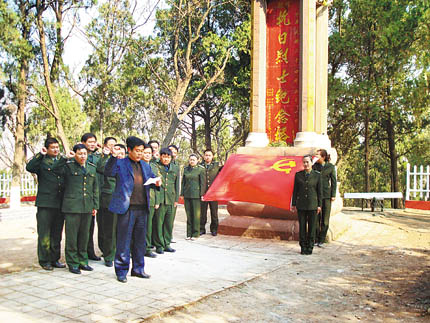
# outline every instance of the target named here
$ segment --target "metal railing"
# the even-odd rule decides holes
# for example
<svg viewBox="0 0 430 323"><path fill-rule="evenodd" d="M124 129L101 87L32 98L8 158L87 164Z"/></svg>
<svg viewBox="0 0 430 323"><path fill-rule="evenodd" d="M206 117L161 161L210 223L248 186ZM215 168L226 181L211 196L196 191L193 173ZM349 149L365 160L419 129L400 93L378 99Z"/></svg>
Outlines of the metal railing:
<svg viewBox="0 0 430 323"><path fill-rule="evenodd" d="M24 173L21 177L20 192L22 196L33 196L37 194L37 184L32 174L28 173ZM4 173L0 175L0 198L10 197L10 192L12 179L12 175Z"/></svg>
<svg viewBox="0 0 430 323"><path fill-rule="evenodd" d="M416 164L411 171L411 166L408 162L407 166L406 185L406 200L411 200L411 196L413 199L417 199L418 194L419 200L423 200L428 201L430 197L430 167L428 164L425 169L423 165L419 166L419 170Z"/></svg>

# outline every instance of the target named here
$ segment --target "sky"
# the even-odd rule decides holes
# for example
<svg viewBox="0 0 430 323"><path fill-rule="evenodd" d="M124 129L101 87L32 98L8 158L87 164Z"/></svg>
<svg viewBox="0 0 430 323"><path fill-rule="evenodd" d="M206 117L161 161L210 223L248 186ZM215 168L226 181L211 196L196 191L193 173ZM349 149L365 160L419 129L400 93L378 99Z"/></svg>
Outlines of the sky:
<svg viewBox="0 0 430 323"><path fill-rule="evenodd" d="M92 8L88 10L81 10L81 16L80 14L81 23L73 28L70 36L65 43L64 58L63 56L64 62L68 66L75 76L78 75L92 51L92 48L85 36L85 27L90 23L92 19L98 16L98 8ZM136 0L138 5L135 16L135 21L138 23L142 23L148 16L149 12L148 8L153 8L157 1L155 0ZM139 29L139 33L142 35L149 35L153 32L155 24L155 11L153 11L151 16L146 24ZM64 37L68 34L71 28L71 18L65 21L64 32ZM166 3L162 0L158 4L158 8L164 7ZM99 0L99 5L106 2L106 0Z"/></svg>

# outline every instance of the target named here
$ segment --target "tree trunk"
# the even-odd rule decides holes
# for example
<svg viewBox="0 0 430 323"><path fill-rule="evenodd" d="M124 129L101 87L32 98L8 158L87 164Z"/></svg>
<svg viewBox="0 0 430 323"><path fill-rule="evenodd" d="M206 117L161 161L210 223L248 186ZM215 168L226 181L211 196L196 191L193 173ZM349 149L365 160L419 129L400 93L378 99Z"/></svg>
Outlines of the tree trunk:
<svg viewBox="0 0 430 323"><path fill-rule="evenodd" d="M69 151L69 144L62 125L60 112L58 107L56 101L53 88L50 77L50 72L48 59L46 45L46 41L44 29L44 24L42 16L44 9L44 5L43 1L39 0L36 2L37 12L37 23L39 34L39 39L40 49L42 54L43 66L43 75L50 102L52 107L53 112L58 136L63 145L65 151Z"/></svg>
<svg viewBox="0 0 430 323"><path fill-rule="evenodd" d="M62 24L64 0L56 0L52 5L54 8L56 19L56 35L55 52L53 58L50 76L51 83L58 84L60 75L60 69L63 62L62 60L62 56L64 49L64 45L62 35Z"/></svg>
<svg viewBox="0 0 430 323"><path fill-rule="evenodd" d="M389 148L390 161L391 171L391 177L392 181L391 184L391 190L394 192L399 192L398 166L397 165L398 155L396 150L395 141L395 134L390 114L388 114L386 125L387 137ZM392 199L392 207L397 209L401 207L400 206L399 199Z"/></svg>
<svg viewBox="0 0 430 323"><path fill-rule="evenodd" d="M206 104L204 107L204 121L205 141L205 148L208 149L212 149L211 144L211 123L210 106L209 108Z"/></svg>
<svg viewBox="0 0 430 323"><path fill-rule="evenodd" d="M192 112L191 115L191 121L192 127L191 142L191 146L192 150L194 153L198 153L197 148L197 138L196 127L195 116Z"/></svg>
<svg viewBox="0 0 430 323"><path fill-rule="evenodd" d="M176 113L177 112L173 112L173 115L165 138L162 143L162 147L167 147L171 142L176 132L176 128L177 129L180 122Z"/></svg>
<svg viewBox="0 0 430 323"><path fill-rule="evenodd" d="M27 86L28 64L27 59L22 59L20 66L18 89L18 100L16 116L16 123L14 137L14 156L12 170L12 177L10 201L10 208L16 208L20 207L20 192L21 176L23 172L25 161L25 155L24 151L25 145L24 129L25 119L25 111L27 96Z"/></svg>
<svg viewBox="0 0 430 323"><path fill-rule="evenodd" d="M27 101L27 82L29 66L28 59L24 54L19 61L19 73L18 86L16 119L14 133L14 153L12 169L12 176L10 200L10 208L20 208L20 192L21 176L24 170L25 158L25 109ZM28 14L27 16L28 4L24 1L19 2L19 10L21 14L21 22L22 28L21 33L23 40L28 40L30 36L30 32L29 25L27 21Z"/></svg>
<svg viewBox="0 0 430 323"><path fill-rule="evenodd" d="M369 165L369 139L370 141L369 134L369 128L370 118L368 113L366 113L365 122L364 144L365 156L365 170L364 168L365 183L364 192L370 192L370 186ZM366 203L368 204L368 200ZM366 206L369 207L369 205Z"/></svg>

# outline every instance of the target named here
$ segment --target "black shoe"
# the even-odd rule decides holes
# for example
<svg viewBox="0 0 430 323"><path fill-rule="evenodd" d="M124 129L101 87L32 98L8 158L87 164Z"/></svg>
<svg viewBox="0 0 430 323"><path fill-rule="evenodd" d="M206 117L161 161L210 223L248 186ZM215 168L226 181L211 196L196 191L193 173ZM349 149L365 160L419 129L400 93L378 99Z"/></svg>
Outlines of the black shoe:
<svg viewBox="0 0 430 323"><path fill-rule="evenodd" d="M145 253L145 257L156 258L157 256L156 254L151 251L149 251Z"/></svg>
<svg viewBox="0 0 430 323"><path fill-rule="evenodd" d="M200 236L206 234L206 231L200 231Z"/></svg>
<svg viewBox="0 0 430 323"><path fill-rule="evenodd" d="M88 255L88 259L96 261L100 261L101 259L101 257L99 257L94 254L95 255Z"/></svg>
<svg viewBox="0 0 430 323"><path fill-rule="evenodd" d="M164 252L162 248L156 248L156 253L160 254L164 254Z"/></svg>
<svg viewBox="0 0 430 323"><path fill-rule="evenodd" d="M72 267L69 267L69 272L75 274L81 274L81 272L79 268L75 267L76 268Z"/></svg>
<svg viewBox="0 0 430 323"><path fill-rule="evenodd" d="M46 265L41 265L41 266L44 270L51 271L53 270L53 266L50 264L44 264Z"/></svg>
<svg viewBox="0 0 430 323"><path fill-rule="evenodd" d="M122 283L126 283L127 282L127 278L125 277L117 277L117 280Z"/></svg>
<svg viewBox="0 0 430 323"><path fill-rule="evenodd" d="M305 255L306 254L305 250L302 249L301 251L301 255Z"/></svg>
<svg viewBox="0 0 430 323"><path fill-rule="evenodd" d="M172 240L171 243L175 243L177 242Z"/></svg>
<svg viewBox="0 0 430 323"><path fill-rule="evenodd" d="M305 255L311 255L312 254L312 250L309 250L309 249L305 251Z"/></svg>
<svg viewBox="0 0 430 323"><path fill-rule="evenodd" d="M87 265L81 265L78 267L82 270L87 271L93 271L93 268L91 266Z"/></svg>
<svg viewBox="0 0 430 323"><path fill-rule="evenodd" d="M176 251L176 250L170 247L168 247L163 250L166 252L171 252L172 253Z"/></svg>
<svg viewBox="0 0 430 323"><path fill-rule="evenodd" d="M212 236L217 236L217 232L213 231L215 232L211 232Z"/></svg>
<svg viewBox="0 0 430 323"><path fill-rule="evenodd" d="M148 279L151 277L148 273L147 275L144 271L142 274L138 273L136 273L132 271L131 274L131 276L142 278Z"/></svg>
<svg viewBox="0 0 430 323"><path fill-rule="evenodd" d="M57 261L52 263L52 267L57 268L65 268L66 266L65 264L60 262L61 261Z"/></svg>
<svg viewBox="0 0 430 323"><path fill-rule="evenodd" d="M112 267L113 266L113 262L111 261L105 261L105 266L108 267Z"/></svg>

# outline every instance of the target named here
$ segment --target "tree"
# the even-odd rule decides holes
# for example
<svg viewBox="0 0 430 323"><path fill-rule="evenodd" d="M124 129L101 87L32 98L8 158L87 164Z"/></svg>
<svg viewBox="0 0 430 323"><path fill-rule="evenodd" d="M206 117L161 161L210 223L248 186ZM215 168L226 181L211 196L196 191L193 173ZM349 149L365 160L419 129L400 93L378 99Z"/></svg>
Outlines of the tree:
<svg viewBox="0 0 430 323"><path fill-rule="evenodd" d="M19 206L21 175L23 171L25 159L25 110L27 103L28 81L30 65L30 61L33 57L33 47L30 40L31 34L31 28L34 18L31 13L32 3L28 1L19 0L14 3L16 11L10 8L5 1L0 2L0 28L2 32L0 36L0 47L2 52L6 54L7 59L3 65L2 69L7 71L8 78L2 91L10 97L5 102L7 106L9 118L12 118L10 129L14 137L14 153L12 169L11 198L11 207Z"/></svg>
<svg viewBox="0 0 430 323"><path fill-rule="evenodd" d="M155 57L148 55L145 61L158 83L158 88L169 99L168 106L170 113L170 124L163 142L164 147L168 145L174 136L179 124L196 105L208 89L221 79L231 54L232 47L231 40L231 33L220 36L216 33L210 31L206 33L204 28L208 21L208 17L220 6L233 3L233 1L217 0L206 0L202 1L190 0L172 0L167 2L170 8L157 11L156 40L148 39L149 44L157 47L149 54L155 53L160 56ZM190 94L191 83L197 85Z"/></svg>
<svg viewBox="0 0 430 323"><path fill-rule="evenodd" d="M131 132L140 133L146 122L145 110L147 103L142 83L144 71L142 70L134 52L135 41L139 38L139 29L146 24L152 12L157 6L159 1L150 3L149 12L139 12L139 0L131 1L126 0L120 1L109 0L101 4L99 8L99 16L91 21L86 30L86 37L94 49L81 72L81 77L89 87L83 94L85 102L85 110L92 119L92 131L99 131L101 138L106 131L111 133L127 135ZM145 17L140 21L135 21L134 17Z"/></svg>
<svg viewBox="0 0 430 323"><path fill-rule="evenodd" d="M417 68L417 31L428 28L424 18L428 13L428 7L424 2L406 1L386 1L352 0L335 2L337 13L332 16L336 22L337 26L330 39L331 56L331 67L337 69L330 79L335 91L330 90L330 102L335 102L344 97L348 98L346 104L338 104L331 106L334 127L343 119L353 116L353 120L349 119L350 127L359 131L353 131L357 140L363 138L365 165L364 170L366 190L370 190L370 160L372 152L380 156L386 156L390 162L391 191L400 191L398 172L399 157L410 152L403 142L416 135L418 130L427 125L427 120L419 117L428 109L428 91L421 75L427 73L427 67ZM398 200L392 206L399 207ZM333 130L340 134L343 129Z"/></svg>

